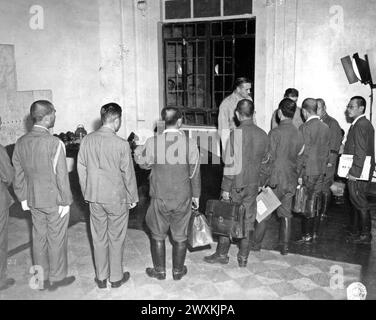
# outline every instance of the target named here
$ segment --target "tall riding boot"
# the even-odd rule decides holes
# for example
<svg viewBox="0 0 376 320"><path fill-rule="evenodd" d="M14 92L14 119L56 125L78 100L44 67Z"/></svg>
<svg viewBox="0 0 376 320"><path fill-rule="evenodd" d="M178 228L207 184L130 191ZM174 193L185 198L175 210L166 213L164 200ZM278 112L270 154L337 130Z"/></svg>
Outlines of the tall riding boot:
<svg viewBox="0 0 376 320"><path fill-rule="evenodd" d="M253 236L253 231L249 231L249 232L246 237L240 240L239 249L239 251L237 257L239 267L246 267L249 254L251 237Z"/></svg>
<svg viewBox="0 0 376 320"><path fill-rule="evenodd" d="M331 194L330 192L328 193L326 192L322 194L322 205L321 216L321 220L326 219L328 216L328 210L330 206L331 198Z"/></svg>
<svg viewBox="0 0 376 320"><path fill-rule="evenodd" d="M313 238L312 234L313 232L313 218L310 218L302 217L302 225L301 223L302 229L302 238L296 241L295 243L297 244L301 244L308 243L312 242Z"/></svg>
<svg viewBox="0 0 376 320"><path fill-rule="evenodd" d="M187 241L179 242L175 242L174 240L172 251L172 263L173 267L172 272L174 281L175 280L179 280L184 276L187 274L187 268L184 264L186 256L187 248Z"/></svg>
<svg viewBox="0 0 376 320"><path fill-rule="evenodd" d="M371 230L371 222L372 224L370 212L368 209L359 209L360 217L361 232L359 238L354 239L352 243L361 244L370 244L372 239Z"/></svg>
<svg viewBox="0 0 376 320"><path fill-rule="evenodd" d="M156 240L152 238L151 239L151 253L154 267L152 268L146 268L146 274L151 277L156 278L159 280L163 280L166 279L166 275L165 256L166 256L165 249L165 240Z"/></svg>
<svg viewBox="0 0 376 320"><path fill-rule="evenodd" d="M256 225L253 235L253 245L250 249L253 251L260 251L261 249L262 242L266 232L267 224L267 220L264 220L260 223L257 222Z"/></svg>
<svg viewBox="0 0 376 320"><path fill-rule="evenodd" d="M359 237L360 232L359 231L359 220L360 212L356 208L352 206L349 211L349 224L347 228L347 233L349 236L349 238L355 238Z"/></svg>
<svg viewBox="0 0 376 320"><path fill-rule="evenodd" d="M280 231L280 236L281 248L280 253L283 255L287 255L289 250L288 247L289 240L291 235L291 218L283 217L281 218Z"/></svg>
<svg viewBox="0 0 376 320"><path fill-rule="evenodd" d="M204 259L205 262L213 264L214 263L228 264L229 262L228 252L230 248L231 243L229 238L227 237L220 236L218 240L217 248L215 253L209 256L205 256Z"/></svg>

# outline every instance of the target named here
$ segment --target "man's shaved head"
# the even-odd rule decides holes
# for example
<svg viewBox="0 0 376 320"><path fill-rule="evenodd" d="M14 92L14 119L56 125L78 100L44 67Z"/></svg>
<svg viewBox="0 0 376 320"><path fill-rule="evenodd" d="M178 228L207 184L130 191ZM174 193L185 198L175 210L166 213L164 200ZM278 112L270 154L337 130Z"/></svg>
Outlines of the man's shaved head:
<svg viewBox="0 0 376 320"><path fill-rule="evenodd" d="M39 100L34 102L33 102L30 108L30 115L32 120L34 124L42 121L46 115L49 115L56 111L52 103L46 100Z"/></svg>
<svg viewBox="0 0 376 320"><path fill-rule="evenodd" d="M302 108L308 112L308 113L312 115L313 114L317 114L317 109L318 105L317 104L317 100L312 98L308 98L303 101Z"/></svg>
<svg viewBox="0 0 376 320"><path fill-rule="evenodd" d="M243 99L238 102L235 112L236 111L238 112L240 116L247 118L249 118L253 117L254 113L254 104L251 100L245 99Z"/></svg>
<svg viewBox="0 0 376 320"><path fill-rule="evenodd" d="M177 124L178 120L182 118L182 114L179 108L175 107L166 107L162 109L161 116L163 121L165 121L166 128L167 127L175 126Z"/></svg>

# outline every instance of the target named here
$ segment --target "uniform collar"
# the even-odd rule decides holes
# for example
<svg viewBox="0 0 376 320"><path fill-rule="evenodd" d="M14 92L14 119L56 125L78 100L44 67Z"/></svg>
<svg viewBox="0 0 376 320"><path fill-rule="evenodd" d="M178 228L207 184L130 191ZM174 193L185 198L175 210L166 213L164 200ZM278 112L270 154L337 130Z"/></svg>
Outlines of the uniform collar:
<svg viewBox="0 0 376 320"><path fill-rule="evenodd" d="M46 128L46 127L39 125L33 125L33 129L36 129L38 131L45 131L49 133L50 133L49 129Z"/></svg>
<svg viewBox="0 0 376 320"><path fill-rule="evenodd" d="M328 112L324 112L320 119L321 121L322 119L322 121L327 119L329 116L327 113Z"/></svg>
<svg viewBox="0 0 376 320"><path fill-rule="evenodd" d="M246 126L254 125L253 119L248 119L246 120L240 121L240 123L239 127Z"/></svg>
<svg viewBox="0 0 376 320"><path fill-rule="evenodd" d="M170 129L165 129L163 132L163 134L170 133L178 133L182 135L183 134L181 130L173 128L168 128Z"/></svg>
<svg viewBox="0 0 376 320"><path fill-rule="evenodd" d="M316 119L320 120L320 117L317 115L313 115L309 117L306 121L306 123L310 121L311 120Z"/></svg>
<svg viewBox="0 0 376 320"><path fill-rule="evenodd" d="M99 130L100 131L110 133L116 134L116 132L112 129L108 127L102 126L101 127Z"/></svg>
<svg viewBox="0 0 376 320"><path fill-rule="evenodd" d="M365 114L363 114L359 116L352 122L352 124L350 125L354 126L359 119L365 117Z"/></svg>
<svg viewBox="0 0 376 320"><path fill-rule="evenodd" d="M285 119L280 121L280 125L288 124L292 124L293 120L292 122L292 119Z"/></svg>

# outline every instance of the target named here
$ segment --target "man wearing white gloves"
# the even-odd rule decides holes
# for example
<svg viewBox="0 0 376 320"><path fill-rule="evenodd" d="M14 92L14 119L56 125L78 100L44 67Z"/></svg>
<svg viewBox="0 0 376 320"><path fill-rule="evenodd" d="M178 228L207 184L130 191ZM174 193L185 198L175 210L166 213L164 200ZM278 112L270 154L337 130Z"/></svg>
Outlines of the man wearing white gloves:
<svg viewBox="0 0 376 320"><path fill-rule="evenodd" d="M73 201L70 186L66 161L64 144L50 133L49 129L53 127L55 122L55 108L49 101L40 100L33 103L30 108L30 116L34 124L32 130L20 138L16 143L12 160L15 170L14 190L24 210L31 210L33 229L33 256L35 265L42 267L43 275L38 270L39 289L52 291L61 286L67 286L75 280L74 276L67 277L68 264L67 253L67 234L70 206Z"/></svg>

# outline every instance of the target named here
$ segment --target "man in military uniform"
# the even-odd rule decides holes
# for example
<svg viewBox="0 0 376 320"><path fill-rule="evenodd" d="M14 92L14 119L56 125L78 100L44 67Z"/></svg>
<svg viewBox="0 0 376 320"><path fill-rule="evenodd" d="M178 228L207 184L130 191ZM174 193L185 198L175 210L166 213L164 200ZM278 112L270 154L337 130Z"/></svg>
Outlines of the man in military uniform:
<svg viewBox="0 0 376 320"><path fill-rule="evenodd" d="M299 184L306 185L308 195L306 209L302 218L302 238L296 243L311 243L314 238L314 221L319 219L324 178L329 158L330 144L330 135L329 128L325 123L321 122L317 113L317 101L312 98L308 98L303 101L302 108L303 115L306 120L304 124L299 129L302 134L305 146L303 154L299 163Z"/></svg>
<svg viewBox="0 0 376 320"><path fill-rule="evenodd" d="M336 171L336 167L338 159L339 151L342 141L342 136L341 129L339 125L337 120L327 114L326 105L324 100L318 97L317 102L318 106L317 113L320 118L324 123L328 125L330 132L330 152L329 161L327 165L326 171L323 184L322 207L320 214L322 219L327 217L327 211L330 205L331 195L330 187L334 181L334 176ZM319 226L320 220L318 216L315 222L315 233L317 233Z"/></svg>
<svg viewBox="0 0 376 320"><path fill-rule="evenodd" d="M284 94L284 98L288 98L292 100L296 103L297 103L299 97L299 93L297 89L293 88L287 88ZM297 107L292 121L295 126L299 129L303 122L302 117L301 108ZM278 116L278 110L279 109L275 110L272 116L271 127L273 129L277 127L280 121L279 117Z"/></svg>
<svg viewBox="0 0 376 320"><path fill-rule="evenodd" d="M10 160L5 148L0 144L0 290L4 290L14 285L15 281L13 278L7 278L7 265L8 259L7 255L8 243L8 228L9 210L10 206L14 203L13 199L9 193L8 188L12 183L14 178L14 170L10 162ZM0 116L0 128L2 123Z"/></svg>
<svg viewBox="0 0 376 320"><path fill-rule="evenodd" d="M146 274L150 277L162 280L166 279L165 252L165 239L170 228L173 241L172 256L172 272L174 280L179 280L187 274L187 268L184 264L187 250L187 231L192 207L198 209L201 189L200 166L200 154L196 142L188 137L180 129L182 122L182 115L179 109L174 107L167 107L162 110L161 115L166 127L162 134L149 138L143 146L139 146L135 151L135 160L143 169L151 169L150 180L150 192L151 202L146 215L146 222L151 232L151 252L153 263L153 268L146 268Z"/></svg>
<svg viewBox="0 0 376 320"><path fill-rule="evenodd" d="M222 146L223 151L227 145L230 134L230 131L236 127L235 120L234 116L235 116L234 112L238 102L243 99L247 99L253 101L250 95L252 86L250 80L244 77L240 77L235 80L233 93L225 98L222 102L219 107L218 122L218 132L221 138Z"/></svg>
<svg viewBox="0 0 376 320"><path fill-rule="evenodd" d="M280 103L278 109L278 116L280 120L278 127L272 129L269 133L269 141L268 162L266 165L270 167L270 175L266 183L268 185L274 189L274 192L281 202L281 206L277 207L277 215L281 218L280 233L281 254L284 255L288 254L288 245L291 233L292 201L296 190L298 178L298 157L302 155L304 150L303 138L301 134L293 123L293 118L297 107L295 102L288 98L284 98Z"/></svg>
<svg viewBox="0 0 376 320"><path fill-rule="evenodd" d="M96 131L84 137L81 143L77 164L77 168L82 192L90 207L90 224L93 241L96 272L96 283L100 289L107 288L107 278L111 283L111 288L117 288L127 282L130 277L129 272L123 272L122 261L129 216L129 209L134 207L138 201L137 185L129 143L116 135L121 125L122 108L116 103L109 103L101 107L101 113L102 126Z"/></svg>
<svg viewBox="0 0 376 320"><path fill-rule="evenodd" d="M365 116L366 106L366 102L364 98L360 96L356 96L351 98L346 111L349 118L353 120L348 133L344 149L344 154L353 155L353 162L348 174L348 180L347 185L349 193L350 201L360 224L360 233L356 225L353 228L354 232L349 240L358 244L368 244L372 241L371 228L371 218L368 201L366 196L366 192L368 187L369 181L371 181L374 170L374 129L371 123ZM358 180L361 175L365 161L367 155L371 157L371 166L368 181Z"/></svg>
<svg viewBox="0 0 376 320"><path fill-rule="evenodd" d="M268 144L267 134L260 128L255 125L253 121L254 111L254 105L252 101L244 99L239 101L235 111L240 123L239 127L232 131L230 137L229 144L226 148L225 165L221 189L222 189L222 197L225 201L231 199L235 202L242 203L245 207L246 211L245 216L245 231L246 237L240 240L240 245L237 259L240 267L246 267L250 249L258 251L261 247L261 242L264 236L266 230L267 218L260 223L255 222L257 211L256 199L260 183L260 170L262 161L265 160ZM215 253L204 258L204 262L228 264L229 260L228 253L231 243L229 238L220 236L218 244ZM235 166L231 166L232 161L229 161L231 153L233 154Z"/></svg>
<svg viewBox="0 0 376 320"><path fill-rule="evenodd" d="M34 125L31 131L20 138L16 143L12 159L15 170L14 190L24 210L31 210L33 229L33 255L35 264L43 268L44 282L40 284L39 289L55 290L60 286L67 286L75 280L74 276L67 277L68 265L67 249L68 237L67 233L68 227L70 206L73 201L70 186L67 168L64 143L50 133L49 129L53 127L55 122L55 108L49 101L40 100L33 103L30 108L30 115ZM37 274L39 281L41 275Z"/></svg>

